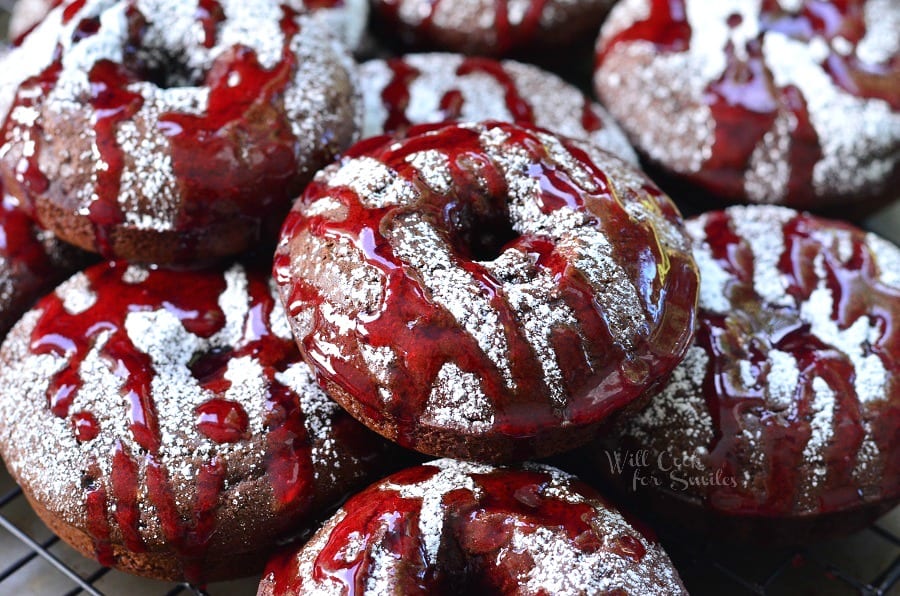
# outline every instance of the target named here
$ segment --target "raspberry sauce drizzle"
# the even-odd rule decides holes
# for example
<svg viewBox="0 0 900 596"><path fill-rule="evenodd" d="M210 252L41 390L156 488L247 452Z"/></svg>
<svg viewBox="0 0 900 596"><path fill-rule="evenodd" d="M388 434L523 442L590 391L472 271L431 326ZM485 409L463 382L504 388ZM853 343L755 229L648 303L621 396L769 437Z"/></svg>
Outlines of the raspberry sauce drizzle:
<svg viewBox="0 0 900 596"><path fill-rule="evenodd" d="M278 214L287 210L290 199L298 194L308 174L298 172L295 146L299 143L284 112L276 108L282 95L292 82L298 66L289 45L299 29L294 19L296 13L286 6L280 25L286 37L282 58L272 69L262 68L252 50L239 44L221 53L200 82L210 89L208 109L200 116L173 112L161 114L158 128L168 137L173 169L183 184L179 217L172 225L180 234L178 255L190 255L196 239L189 233L216 228L217 214L230 213L246 219L246 225L259 236L259 212ZM87 210L95 232L94 249L108 259L114 258L115 229L127 223L120 203L122 171L129 159L117 139L118 126L136 115L145 99L132 85L154 75L143 71L147 66L132 61L127 66L101 59L89 72L90 92L85 102L93 109L93 131L103 167L98 167L95 194ZM15 125L26 142L34 142L34 150L20 160L13 176L30 206L37 196L61 192L40 170L43 132L38 120L29 125ZM61 54L43 73L22 83L10 112L21 106L41 111L45 99L55 89L62 63ZM217 27L224 15L221 6L214 0L203 0L195 16L204 33L204 45L208 48L215 44ZM129 48L141 48L146 19L135 7L127 9ZM96 19L84 19L84 31L77 27L76 34L83 36L95 33ZM66 16L73 19L85 3L81 0L66 7ZM7 117L3 138L10 141L12 125Z"/></svg>
<svg viewBox="0 0 900 596"><path fill-rule="evenodd" d="M299 572L295 554L286 552L271 560L264 575L273 574L275 595L299 594L314 588L310 580L327 584L335 582L349 594L363 593L376 574L380 555L404 561L402 568L392 576L393 585L401 593L448 593L455 590L471 593L516 593L518 578L527 577L533 566L541 563L528 555L511 554L513 532L529 535L540 529L562 529L575 548L586 554L604 550L635 562L641 562L647 554L640 538L629 534L612 537L601 534L603 527L591 523L598 516L594 507L603 503L596 491L573 479L568 491L585 497L585 501L575 502L548 494L549 476L544 472L506 469L469 475L478 493L462 487L450 488L440 496L439 525L432 530L441 537L436 561L427 561L424 553L429 539L422 535L420 516L436 512L424 512L422 498L401 496L400 490L426 482L439 471L436 467L425 465L402 471L350 499L342 508L346 514L332 530L315 559L310 578ZM346 546L352 543L361 545L350 557ZM644 539L654 545L653 535L642 533Z"/></svg>
<svg viewBox="0 0 900 596"><path fill-rule="evenodd" d="M104 566L116 563L109 541L113 520L127 550L140 553L148 549L141 532L141 508L151 505L159 518L161 532L180 558L186 579L197 582L203 581L205 548L214 535L219 499L228 470L224 458L216 455L202 463L196 482L195 502L176 505L170 470L164 466L158 416L152 394L152 379L157 373L148 356L136 349L124 326L130 312L165 310L178 318L186 330L200 337L210 337L221 330L226 320L218 301L226 286L221 271L197 272L149 270L141 283L124 282L125 263L98 264L84 273L97 300L83 313L69 314L57 293L50 294L37 305L43 313L32 334L31 351L67 357L67 366L51 381L51 388L67 387L65 399L57 398L53 415L72 418L73 432L89 445L103 429L98 425L93 436L80 435L80 420L125 416L135 448L126 446L126 437L119 437L112 452L97 454L112 460L107 484L95 479L86 490L89 516L87 528L95 543L95 553ZM300 359L293 341L276 336L268 326L275 304L266 275L248 270L249 309L241 340L226 353L230 358L253 357L262 365L269 389L265 409L265 471L279 508L301 522L312 504L314 482L311 445L319 437L309 437L299 396L274 378ZM219 397L229 388L225 365L216 366L216 357L194 359L207 365L193 367L199 383L215 395L197 408L196 431L219 444L248 440L246 413L241 405ZM120 412L67 411L79 391L97 391L97 387L85 387L78 371L102 334L106 339L100 355L122 381L121 395L131 404ZM333 433L366 466L382 449L381 443L358 435L362 429L358 425L346 426L336 419ZM50 392L51 404L57 393Z"/></svg>
<svg viewBox="0 0 900 596"><path fill-rule="evenodd" d="M351 189L328 190L318 182L311 183L301 201L306 205L329 193L348 210L342 221L332 221L323 216L305 217L296 209L288 217L281 235L288 238L307 233L326 239L345 239L357 247L370 265L380 268L386 280L385 301L378 312L359 324L368 343L374 347L391 346L404 359L391 369L390 398L386 404L371 373L346 359L332 357L318 338L329 322L314 315L311 332L298 340L323 383L335 383L355 398L371 421L384 422L383 408L398 425L401 445L413 434L439 370L449 361L483 379L482 389L495 408L495 428L504 435L521 438L539 436L542 429L563 419L587 425L639 396L646 378L658 376L676 361L665 354L687 340L683 323L691 318L694 286L689 282L678 288L669 280L683 277L690 266L671 256L669 275L659 282L656 268L643 268L641 264L661 260L651 227L635 226L602 172L592 165L588 166L598 189L591 194L578 187L563 170L543 164L537 138L527 129L491 122L511 135L509 143L534 151L533 175L543 190L541 211L548 213L567 208L597 214L596 226L613 237L616 230L629 229L630 241L617 245L617 258L629 268L647 305L650 324L671 328L674 334L650 348L649 338L634 337L640 357L630 360L623 347L613 340L609 322L596 306L590 286L546 237L521 235L502 248L518 248L557 284L558 297L575 313L581 331L557 329L551 341L579 374L564 373L568 400L562 409L550 399L534 349L524 336L500 283L485 264L471 259L461 238L474 229L475 237L492 226L487 222L508 220L505 178L480 145L477 131L455 126L428 126L411 129L409 138L392 143L383 137L362 142L346 154L346 160L361 154L377 159L415 185L416 173L405 159L417 151L437 151L447 155L454 189L445 197L427 189L413 211L447 235L455 250L453 263L472 275L502 322L515 388L509 387L495 364L450 313L430 300L426 291L395 254L390 239L394 228L405 216L407 209L366 209ZM311 282L297 278L284 303L302 308L321 305L323 300ZM278 283L287 284L292 257L283 251L276 255L275 272ZM657 192L648 196L667 217L677 217ZM567 146L573 155L589 163L588 157L575 146ZM453 214L469 214L469 224L454 224L467 219Z"/></svg>
<svg viewBox="0 0 900 596"><path fill-rule="evenodd" d="M894 111L900 108L900 97L891 81L896 78L896 68L891 64L870 64L858 58L856 49L866 32L863 10L864 2L854 1L822 2L806 0L798 11L785 10L777 0L763 0L759 15L759 33L740 48L735 48L731 39L722 50L728 63L720 79L709 83L702 99L709 106L715 125L715 141L709 158L700 171L692 174L692 178L711 192L731 197L744 197L744 172L751 170L751 157L766 133L772 130L776 117L792 119L787 159L790 175L784 194L794 205L815 208L817 204L812 193L813 169L823 156L820 140L810 121L807 100L794 84L778 87L774 81L762 51L766 35L782 34L794 40L810 43L815 39L825 40L829 54L820 66L829 74L834 84L853 96L886 101ZM692 33L684 0L651 0L651 15L605 41L597 56L597 66L601 65L618 44L642 40L651 41L659 52L686 52L690 47ZM741 24L741 14L732 14L727 25L733 28Z"/></svg>
<svg viewBox="0 0 900 596"><path fill-rule="evenodd" d="M761 450L767 462L762 497L742 487L714 486L707 489L707 500L712 507L733 514L769 516L792 515L800 502L804 449L811 437L813 379L823 379L834 393L833 440L824 448L826 474L815 488L817 511L824 513L861 506L869 497L896 495L900 459L889 446L897 440L892 432L900 423L900 407L889 384L885 401L877 405L878 415L868 415L875 444L888 460L880 476L878 495L857 493L854 473L865 434L860 401L855 384L858 372L846 355L813 334L795 307L766 305L753 289L753 258L747 243L734 234L724 213L707 215L706 238L719 265L736 279L725 291L739 316L714 314L701 309L697 342L711 357L703 389L717 436L708 456L710 469L722 469L734 477L741 476L745 455L741 455L742 413L749 412L762 420ZM826 282L835 299L835 311L829 314L841 330L849 328L860 316L870 315L885 323L883 337L867 349L887 358L888 374L896 377L899 368L900 338L895 323L900 320L900 294L874 281L875 267L863 233L832 221L828 225L844 228L852 237L854 257L844 264L815 235L824 225L817 219L801 214L784 224L785 248L778 261L778 270L790 280L786 292L801 303L809 299L819 277L813 265L820 258L827 273ZM788 353L796 359L800 377L793 396L793 412L773 413L764 393L765 378L757 387L736 387L731 380L735 362L748 361L757 376L766 359L766 352L775 349ZM750 343L739 329L749 324L755 339Z"/></svg>

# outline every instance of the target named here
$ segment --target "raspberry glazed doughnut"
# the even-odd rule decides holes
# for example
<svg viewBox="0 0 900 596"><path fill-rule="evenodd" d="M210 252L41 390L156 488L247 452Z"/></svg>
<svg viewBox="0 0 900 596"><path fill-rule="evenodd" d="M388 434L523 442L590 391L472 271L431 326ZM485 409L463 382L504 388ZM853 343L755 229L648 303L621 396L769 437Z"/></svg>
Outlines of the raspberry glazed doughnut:
<svg viewBox="0 0 900 596"><path fill-rule="evenodd" d="M0 114L4 115L0 168L9 190L34 211L40 223L66 241L111 258L160 263L206 261L241 252L277 228L291 201L316 171L355 138L359 105L352 62L344 47L323 26L272 0L69 0L55 9L11 52L0 75Z"/></svg>
<svg viewBox="0 0 900 596"><path fill-rule="evenodd" d="M412 125L453 121L499 120L540 127L568 137L589 141L635 165L639 162L624 134L606 110L556 75L531 65L509 60L503 61L445 53L432 53L371 60L360 65L360 79L364 110L363 138L386 133L403 133Z"/></svg>
<svg viewBox="0 0 900 596"><path fill-rule="evenodd" d="M698 333L693 346L665 389L642 412L622 420L617 433L604 436L603 443L609 453L645 450L649 461L640 474L655 473L663 482L660 488L639 488L638 494L655 503L653 511L693 528L717 532L728 538L766 542L800 542L855 531L900 502L900 250L883 239L847 225L772 206L752 206L705 214L687 222L702 279ZM609 462L601 450L601 467L608 472ZM681 479L673 479L669 470L674 464ZM630 488L630 473L623 478Z"/></svg>
<svg viewBox="0 0 900 596"><path fill-rule="evenodd" d="M0 352L0 453L38 515L66 542L104 565L152 578L201 582L258 573L275 543L310 528L348 493L380 476L389 452L387 443L349 417L316 386L308 366L301 362L269 277L236 265L224 271L174 272L113 263L97 265L70 279L37 304L11 331Z"/></svg>
<svg viewBox="0 0 900 596"><path fill-rule="evenodd" d="M508 123L486 122L411 129L407 138L378 137L359 143L315 178L286 221L276 255L275 275L298 345L329 394L369 427L396 442L428 454L488 461L508 461L566 451L590 439L606 416L637 401L671 372L691 342L698 278L677 208L645 176L619 159L590 145Z"/></svg>
<svg viewBox="0 0 900 596"><path fill-rule="evenodd" d="M259 588L259 596L281 596L289 594L363 594L367 595L437 593L552 594L561 596L587 594L679 595L687 593L668 557L653 536L631 525L594 490L563 471L530 463L519 469L505 469L444 459L396 473L350 499L301 550L276 556L269 564Z"/></svg>
<svg viewBox="0 0 900 596"><path fill-rule="evenodd" d="M544 47L569 45L577 38L595 33L613 2L609 0L517 0L510 2L487 0L448 1L444 0L374 0L373 8L393 37L399 36L404 43L417 44L470 54L497 55L533 50Z"/></svg>
<svg viewBox="0 0 900 596"><path fill-rule="evenodd" d="M727 0L711 4L702 0L622 0L611 13L598 38L594 84L600 98L625 129L639 151L673 177L708 190L719 200L781 204L792 207L855 213L890 198L900 179L900 36L900 11L895 0L862 0L851 2L817 2L810 0Z"/></svg>
<svg viewBox="0 0 900 596"><path fill-rule="evenodd" d="M4 194L0 187L0 194L3 198L0 202L0 338L2 338L24 312L28 309L45 293L76 271L90 262L90 255L56 239L53 235L39 228L23 211L14 198Z"/></svg>

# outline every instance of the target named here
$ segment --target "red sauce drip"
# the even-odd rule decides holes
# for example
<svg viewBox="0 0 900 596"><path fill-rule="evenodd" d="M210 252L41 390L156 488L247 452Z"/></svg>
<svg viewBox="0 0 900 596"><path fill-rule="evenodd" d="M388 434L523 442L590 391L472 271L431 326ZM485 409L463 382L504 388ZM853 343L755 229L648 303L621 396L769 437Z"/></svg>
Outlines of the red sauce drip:
<svg viewBox="0 0 900 596"><path fill-rule="evenodd" d="M116 130L121 123L133 117L143 104L143 96L127 90L127 85L134 82L134 78L119 64L104 60L97 63L88 74L92 92L91 104L96 113L94 126L97 146L101 159L108 167L97 170L97 198L90 204L90 219L94 225L98 251L107 258L113 258L109 235L110 228L124 221L124 214L118 200L121 177L125 162L125 156L116 139Z"/></svg>
<svg viewBox="0 0 900 596"><path fill-rule="evenodd" d="M722 469L729 475L741 477L746 455L740 439L744 412L762 420L760 446L768 463L762 491L726 486L707 487L707 500L715 508L733 514L772 516L792 514L801 496L803 452L811 436L813 380L821 377L835 392L833 437L823 454L828 471L814 490L819 511L824 513L863 505L863 496L856 491L853 475L864 434L853 366L848 356L814 335L793 307L771 307L753 291L753 259L748 244L733 234L726 213L708 215L707 240L720 267L738 278L726 287L725 295L740 316L714 314L701 310L697 342L710 355L711 363L703 388L716 430L716 441L710 450L709 463L712 469ZM844 330L862 316L872 316L886 329L881 339L864 349L885 359L889 377L900 373L900 359L896 358L900 345L900 293L875 281L876 264L866 245L864 232L801 214L784 225L785 249L779 260L779 270L790 280L786 292L802 303L820 283L814 264L820 258L826 271L826 284L836 300L832 319ZM758 387L736 387L730 379L736 362L748 361L755 376L762 372L768 351L775 349L789 353L797 360L800 380L794 395L796 415L777 414L767 408L763 380ZM887 460L880 488L883 494L896 494L900 458L889 454L900 423L900 403L893 391L879 408L878 422L873 428L876 444ZM852 235L853 256L848 263L841 263L831 249L816 238L817 231L838 226Z"/></svg>
<svg viewBox="0 0 900 596"><path fill-rule="evenodd" d="M83 8L86 4L86 0L75 0L66 7L63 12L62 23L65 24L69 23Z"/></svg>
<svg viewBox="0 0 900 596"><path fill-rule="evenodd" d="M197 422L198 428L202 434L217 443L232 443L249 438L248 432L249 418L243 407L238 403L222 399L213 399L202 404L196 408Z"/></svg>
<svg viewBox="0 0 900 596"><path fill-rule="evenodd" d="M92 441L100 431L99 424L94 415L88 412L79 412L74 414L71 419L74 429L74 433L77 440L82 443Z"/></svg>
<svg viewBox="0 0 900 596"><path fill-rule="evenodd" d="M594 109L592 102L587 98L585 98L582 113L581 123L586 132L592 133L604 129L604 122Z"/></svg>
<svg viewBox="0 0 900 596"><path fill-rule="evenodd" d="M447 92L441 99L439 107L443 114L443 121L460 120L462 113L462 109L464 105L464 97L461 91L455 89Z"/></svg>
<svg viewBox="0 0 900 596"><path fill-rule="evenodd" d="M14 178L19 187L15 194L25 201L26 212L33 213L33 201L35 196L46 192L49 187L49 181L40 170L39 157L43 142L43 129L36 120L31 127L16 126L7 114L3 127L3 140L7 143L15 142L23 146L28 143L33 143L33 151L31 155L23 155L15 166L13 173ZM24 81L20 86L10 109L10 114L18 107L39 110L43 100L55 86L62 68L61 47L57 46L53 62L41 73ZM15 128L22 137L16 138Z"/></svg>
<svg viewBox="0 0 900 596"><path fill-rule="evenodd" d="M630 27L622 31L605 42L597 56L598 64L602 62L615 45L640 40L651 41L660 52L681 52L689 49L692 32L687 19L685 0L650 0L651 9L647 19L635 23Z"/></svg>
<svg viewBox="0 0 900 596"><path fill-rule="evenodd" d="M490 76L504 89L507 108L512 115L512 121L520 123L531 124L535 123L533 111L529 102L520 94L517 86L514 81L499 62L480 58L466 58L457 70L457 75L462 76L474 73L482 73Z"/></svg>
<svg viewBox="0 0 900 596"><path fill-rule="evenodd" d="M88 490L85 499L85 506L87 517L87 530L93 541L96 560L103 566L110 566L116 563L111 543L111 532L108 520L107 498L106 491L101 487Z"/></svg>
<svg viewBox="0 0 900 596"><path fill-rule="evenodd" d="M191 581L201 581L206 547L215 533L217 506L226 471L224 460L213 459L204 463L197 477L196 500L184 511L177 507L169 473L162 464L159 423L150 385L156 372L149 357L137 350L125 330L125 318L134 311L165 310L180 320L185 329L206 338L221 330L226 320L218 302L226 283L220 271L186 272L157 269L149 271L147 279L135 285L122 281L125 264L109 263L93 267L84 272L97 298L93 306L80 315L70 315L63 307L63 301L53 292L37 305L44 312L33 332L31 346L35 353L53 353L68 358L69 364L50 383L55 387L68 389L56 401L55 415L66 416L75 392L96 389L84 387L77 371L102 332L109 334L100 356L123 382L122 394L129 397L130 406L118 415L128 416L130 431L140 450L131 452L120 441L114 450L110 479L105 489L87 490L89 527L98 555L107 566L114 563L109 545L109 504L115 505L114 519L126 549L140 553L146 548L140 533L140 499L147 499L157 513L164 536L182 560L185 574ZM300 359L295 342L274 335L268 324L275 306L267 276L248 270L249 311L242 340L223 352L232 358L252 356L262 365L271 390L267 398L266 435L266 472L281 507L300 521L312 504L314 478L311 448L316 438L307 435L300 398L274 378ZM197 408L199 430L214 441L229 442L247 439L248 417L241 405L216 397ZM385 446L345 415L334 419L335 434L363 465L374 465ZM205 367L195 365L195 375L202 367L204 376L198 380L210 391L227 371L227 362ZM97 419L97 412L84 411L71 414L74 433L80 420ZM142 497L138 489L146 481L147 495Z"/></svg>
<svg viewBox="0 0 900 596"><path fill-rule="evenodd" d="M100 20L97 16L93 18L86 18L80 21L78 25L73 32L72 37L72 42L76 43L97 33L100 27Z"/></svg>
<svg viewBox="0 0 900 596"><path fill-rule="evenodd" d="M225 19L225 14L220 4L217 0L198 0L197 18L200 22L203 28L204 34L204 40L203 45L207 48L211 48L215 47L217 39L217 31L218 27Z"/></svg>
<svg viewBox="0 0 900 596"><path fill-rule="evenodd" d="M514 530L527 535L541 528L562 529L576 548L587 554L606 548L620 556L635 560L642 559L646 550L635 536L620 536L611 549L605 545L609 538L598 534L598 528L590 523L596 516L594 508L586 503L575 504L543 494L551 478L544 473L509 470L470 475L480 490L478 498L469 490L461 488L446 492L442 498L442 514L444 519L443 538L435 566L424 559L424 537L420 532L419 518L422 504L419 498L403 498L397 490L385 486L409 486L427 480L437 472L437 468L422 466L402 471L350 499L343 508L347 515L334 528L315 560L311 578L299 574L294 553L285 553L270 561L265 574L274 573L274 594L281 595L304 593L313 587L306 584L309 579L338 582L347 593L361 593L376 568L371 550L375 545L390 552L386 555L404 562L402 570L391 579L400 593L444 593L450 586L474 593L511 593L515 591L517 578L527 575L536 563L531 554L519 552L511 546ZM595 502L604 502L593 490L576 481L576 490ZM353 542L361 541L364 548L353 558L344 555L352 534ZM652 544L653 537L645 536Z"/></svg>
<svg viewBox="0 0 900 596"><path fill-rule="evenodd" d="M410 100L410 86L421 73L401 58L393 58L385 62L392 73L391 81L383 90L381 96L383 104L388 110L388 116L383 125L385 132L402 132L412 125L405 114Z"/></svg>
<svg viewBox="0 0 900 596"><path fill-rule="evenodd" d="M448 361L483 378L482 390L495 407L495 431L527 441L564 417L578 424L591 424L642 394L648 377L656 378L672 368L688 340L697 281L688 264L670 254L671 273L660 280L657 266L645 266L663 259L648 227L636 225L610 190L605 175L590 164L597 190L591 194L580 189L563 171L544 164L540 140L525 129L510 124L490 123L510 134L510 143L532 152L535 160L528 170L543 190L540 207L546 214L565 207L590 214L598 227L615 239L617 261L623 264L647 303L649 328L673 328L669 338L634 337L636 357L627 356L623 347L613 341L609 322L598 308L589 285L546 236L522 235L505 244L533 255L537 267L556 280L558 296L574 312L586 341L579 339L573 367L588 374L577 377L568 373L566 362L561 363L569 397L565 410L555 408L548 392L535 351L525 337L498 280L481 263L468 259L467 237L478 237L508 221L505 177L481 150L478 132L455 126L412 128L404 141L381 139L364 143L348 151L348 159L363 154L381 161L407 180L417 175L405 158L421 150L436 150L448 156L454 189L446 196L426 193L415 207L417 213L446 235L455 250L454 263L471 274L499 317L509 347L508 358L516 389L508 388L498 368L448 311L436 305L394 252L388 237L398 212L391 208L367 209L350 189L328 189L313 181L301 201L307 204L328 194L347 207L346 220L334 222L320 217L305 218L296 210L289 215L282 232L284 238L306 233L327 239L347 239L359 249L370 265L379 268L386 278L385 302L376 317L360 322L361 332L372 347L390 346L405 358L392 369L389 386L393 396L387 408L369 371L343 359L334 358L318 339L330 323L314 317L310 334L299 340L310 361L323 364L315 368L321 383L334 383L355 397L371 420L384 421L386 415L401 428L398 442L408 446L440 368ZM289 280L290 255L283 251L276 256L275 275L279 283L293 283L287 304L316 308L324 301L308 280ZM587 155L570 145L573 155L589 164ZM646 377L634 378L629 369L642 367ZM349 337L347 350L356 350L355 339ZM666 200L648 194L655 203ZM659 207L672 218L671 208ZM417 136L420 129L431 134Z"/></svg>

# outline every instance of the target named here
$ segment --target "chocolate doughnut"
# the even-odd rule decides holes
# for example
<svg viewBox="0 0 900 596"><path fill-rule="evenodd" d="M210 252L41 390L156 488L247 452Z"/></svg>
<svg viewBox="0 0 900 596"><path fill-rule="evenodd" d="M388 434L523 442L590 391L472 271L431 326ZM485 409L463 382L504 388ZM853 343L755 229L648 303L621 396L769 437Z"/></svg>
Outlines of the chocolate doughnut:
<svg viewBox="0 0 900 596"><path fill-rule="evenodd" d="M412 125L450 121L501 120L540 127L568 137L589 141L637 166L637 157L620 128L604 108L555 75L532 65L509 60L503 61L445 53L411 54L384 60L376 59L362 64L359 70L364 109L363 138L385 133L403 133Z"/></svg>
<svg viewBox="0 0 900 596"><path fill-rule="evenodd" d="M653 503L657 514L697 530L716 533L732 540L751 540L768 544L808 541L855 531L900 502L900 250L883 239L850 226L773 206L751 206L704 214L687 222L702 280L697 338L665 389L642 412L621 420L615 433L604 435L598 455L603 472L610 472L607 455L647 452L638 474L657 476L661 486L637 484L637 493ZM631 487L634 470L613 477Z"/></svg>
<svg viewBox="0 0 900 596"><path fill-rule="evenodd" d="M507 2L495 0L374 0L373 7L394 38L398 37L408 44L415 44L471 54L500 55L570 44L578 38L595 32L612 4L612 0L514 0Z"/></svg>
<svg viewBox="0 0 900 596"><path fill-rule="evenodd" d="M4 118L0 169L9 191L35 212L37 221L64 240L108 258L159 263L208 261L243 251L277 228L291 201L317 170L354 139L359 114L352 60L340 43L321 24L271 0L193 0L73 0L58 6L9 54L0 73L0 112Z"/></svg>
<svg viewBox="0 0 900 596"><path fill-rule="evenodd" d="M386 443L343 412L316 386L309 368L300 359L268 276L236 265L226 270L196 272L159 270L113 263L98 265L74 276L37 304L12 330L0 350L0 451L8 469L41 519L68 544L105 565L152 578L199 583L257 573L276 544L314 526L343 496L380 476L391 450Z"/></svg>
<svg viewBox="0 0 900 596"><path fill-rule="evenodd" d="M378 137L361 142L316 177L285 222L276 256L275 275L298 345L329 394L366 425L399 444L430 454L488 461L508 461L564 451L590 439L606 415L643 399L647 391L671 372L691 342L698 279L677 208L645 176L621 160L591 145L508 123L490 122L412 128L406 138Z"/></svg>
<svg viewBox="0 0 900 596"><path fill-rule="evenodd" d="M668 557L651 534L632 526L593 489L553 467L527 464L520 469L504 469L450 460L440 460L399 472L351 498L301 550L280 555L270 562L257 593L261 596L281 596L289 594L403 594L448 593L537 595L621 594L673 596L687 593Z"/></svg>
<svg viewBox="0 0 900 596"><path fill-rule="evenodd" d="M862 0L858 2L818 2L810 0L728 0L711 4L702 0L622 0L611 13L598 38L595 88L601 99L626 130L638 150L673 177L707 190L719 201L766 203L853 214L894 197L900 174L900 14L896 0Z"/></svg>

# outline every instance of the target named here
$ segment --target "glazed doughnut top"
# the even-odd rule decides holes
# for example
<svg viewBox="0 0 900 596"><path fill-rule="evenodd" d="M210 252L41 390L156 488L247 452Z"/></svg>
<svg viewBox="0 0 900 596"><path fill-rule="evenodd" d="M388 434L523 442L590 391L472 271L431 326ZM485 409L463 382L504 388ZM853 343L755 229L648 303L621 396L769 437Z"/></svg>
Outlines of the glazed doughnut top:
<svg viewBox="0 0 900 596"><path fill-rule="evenodd" d="M336 503L350 487L338 485L335 475L363 477L368 458L381 451L384 442L351 419L317 387L308 367L300 359L269 276L235 265L227 270L196 272L158 270L115 263L98 265L72 277L35 306L10 333L0 352L0 446L9 471L37 502L93 539L97 557L104 566L114 564L110 533L133 552L171 548L182 558L188 579L202 579L205 550L233 531L247 534L238 542L252 544L261 528L273 525L271 519L292 520ZM218 533L219 510L228 507L235 527ZM282 526L267 529L273 540L293 530ZM356 465L357 472L337 468Z"/></svg>
<svg viewBox="0 0 900 596"><path fill-rule="evenodd" d="M69 0L53 10L9 55L0 74L0 113L4 118L2 157L7 180L15 179L17 189L8 188L29 203L46 196L66 211L87 217L97 230L97 250L103 254L110 228L118 226L161 233L211 227L218 221L239 219L254 227L266 212L286 210L290 199L329 157L352 142L357 130L352 59L325 27L272 0ZM58 138L68 131L73 138Z"/></svg>
<svg viewBox="0 0 900 596"><path fill-rule="evenodd" d="M637 157L621 130L604 108L555 75L531 65L510 60L498 61L481 57L469 57L448 53L409 54L385 60L376 59L363 63L360 68L360 82L364 106L363 138L385 133L402 133L411 125L452 121L502 120L541 127L568 137L590 141L625 160L637 165Z"/></svg>
<svg viewBox="0 0 900 596"><path fill-rule="evenodd" d="M593 490L573 477L549 466L527 464L521 469L505 469L445 459L399 472L350 499L297 555L287 554L269 563L259 594L369 595L443 593L483 593L568 596L583 594L675 595L687 594L668 557L654 538L633 527Z"/></svg>
<svg viewBox="0 0 900 596"><path fill-rule="evenodd" d="M711 190L757 202L816 206L815 197L842 197L849 202L860 192L877 194L897 172L900 152L900 9L897 0L863 0L823 2L808 0L625 0L616 7L605 24L597 48L596 86L609 108L648 156L681 174L687 174Z"/></svg>
<svg viewBox="0 0 900 596"><path fill-rule="evenodd" d="M409 425L426 424L473 433L498 433L511 438L532 437L551 427L592 424L638 397L677 363L690 341L698 280L676 207L646 177L617 158L590 145L508 123L488 122L412 128L404 140L383 136L360 142L317 176L286 220L276 257L275 274L298 343L324 383L333 383L359 402L377 426L386 411L400 426L397 440L401 442Z"/></svg>
<svg viewBox="0 0 900 596"><path fill-rule="evenodd" d="M687 221L702 279L699 324L696 342L664 391L641 413L623 421L623 435L636 446L697 462L697 476L708 476L718 470L736 481L736 486L692 486L687 492L715 509L732 514L773 516L821 513L849 508L871 501L900 497L900 250L885 240L842 223L817 218L780 207L735 207Z"/></svg>

